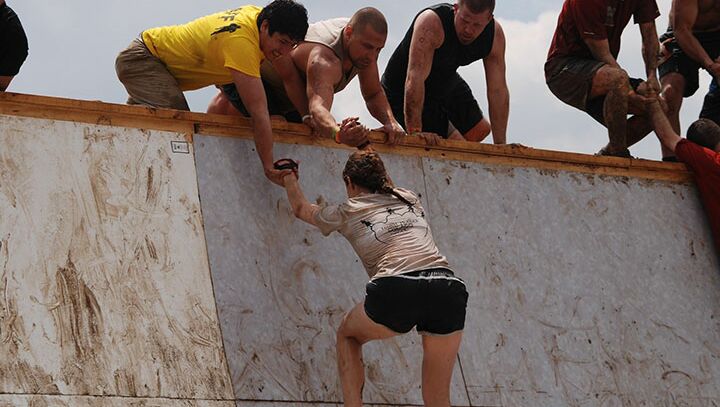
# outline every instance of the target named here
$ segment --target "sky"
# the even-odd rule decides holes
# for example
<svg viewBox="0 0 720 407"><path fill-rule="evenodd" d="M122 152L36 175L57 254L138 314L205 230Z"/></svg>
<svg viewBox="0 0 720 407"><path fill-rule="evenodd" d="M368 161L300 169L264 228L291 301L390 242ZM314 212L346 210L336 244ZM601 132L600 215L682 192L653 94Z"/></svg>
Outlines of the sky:
<svg viewBox="0 0 720 407"><path fill-rule="evenodd" d="M127 96L115 73L114 66L115 57L144 29L165 25L181 24L211 13L248 4L265 5L268 0L252 3L221 0L192 1L188 0L80 0L58 1L36 0L7 0L7 4L19 15L28 37L30 52L27 60L8 90L15 92L118 103L124 103ZM507 43L506 55L508 84L510 92L510 116L508 128L508 142L539 148L592 154L607 143L607 131L586 114L562 103L551 94L544 82L543 65L562 4L562 0L497 0L495 15L505 31ZM381 72L418 11L436 1L344 0L305 0L311 22L350 15L359 8L372 5L384 13L389 23L388 39L379 59ZM335 98L333 113L338 121L347 116L359 116L364 123L374 128L379 124L367 111L356 80ZM624 32L619 62L633 77L644 77L639 28L631 22ZM482 110L487 113L486 91L482 61L462 68L458 71L469 83ZM710 79L707 73L701 72L700 90L691 98L685 99L681 116L683 132L698 115ZM630 149L633 155L641 158L660 159L660 148L657 139L652 134ZM186 94L192 111L203 112L216 90L212 87ZM655 21L660 35L665 30L671 0L657 0L662 15Z"/></svg>

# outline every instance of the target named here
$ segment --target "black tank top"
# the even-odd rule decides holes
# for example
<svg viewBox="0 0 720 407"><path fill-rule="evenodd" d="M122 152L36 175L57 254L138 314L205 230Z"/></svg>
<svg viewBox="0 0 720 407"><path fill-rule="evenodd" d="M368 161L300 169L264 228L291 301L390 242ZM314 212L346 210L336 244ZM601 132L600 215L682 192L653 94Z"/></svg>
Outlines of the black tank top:
<svg viewBox="0 0 720 407"><path fill-rule="evenodd" d="M426 92L431 92L435 89L442 90L446 80L453 77L458 67L468 65L487 56L492 48L495 32L494 20L491 21L477 39L468 45L463 45L458 38L454 26L454 16L453 5L446 3L441 3L422 10L415 17L407 33L391 57L383 75L383 84L391 92L403 95L408 66L409 52L415 21L420 13L430 9L439 16L444 30L444 42L434 53L431 71L425 82Z"/></svg>

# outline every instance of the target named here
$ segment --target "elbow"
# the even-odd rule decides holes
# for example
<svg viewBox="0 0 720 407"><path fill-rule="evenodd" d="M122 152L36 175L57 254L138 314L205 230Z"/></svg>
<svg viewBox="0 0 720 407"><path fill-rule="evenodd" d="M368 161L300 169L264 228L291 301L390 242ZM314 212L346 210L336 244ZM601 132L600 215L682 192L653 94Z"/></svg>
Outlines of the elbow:
<svg viewBox="0 0 720 407"><path fill-rule="evenodd" d="M691 48L692 42L694 36L691 30L686 27L681 28L673 29L673 33L678 44L681 48L686 49Z"/></svg>

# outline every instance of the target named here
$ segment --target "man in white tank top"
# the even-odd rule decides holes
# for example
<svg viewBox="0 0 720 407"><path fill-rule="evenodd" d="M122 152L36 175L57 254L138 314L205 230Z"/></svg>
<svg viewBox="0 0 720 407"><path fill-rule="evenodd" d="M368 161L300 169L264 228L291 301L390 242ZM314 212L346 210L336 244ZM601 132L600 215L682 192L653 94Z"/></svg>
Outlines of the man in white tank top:
<svg viewBox="0 0 720 407"><path fill-rule="evenodd" d="M337 142L353 146L360 146L367 143L368 128L359 123L357 117L344 118L340 125L330 112L334 94L345 88L354 77L358 76L363 97L371 114L384 125L382 129L387 134L389 142L394 143L400 140L406 133L395 118L380 83L377 62L379 53L385 45L387 34L387 23L382 13L374 8L368 7L358 11L350 18L337 18L311 24L304 42L298 45L288 56L262 67L262 78L266 87L270 89L269 105L272 114L286 115L289 110L296 110L302 117L302 121L314 128L316 135L333 139ZM223 88L210 104L207 113L232 114L243 113L244 107L231 86Z"/></svg>

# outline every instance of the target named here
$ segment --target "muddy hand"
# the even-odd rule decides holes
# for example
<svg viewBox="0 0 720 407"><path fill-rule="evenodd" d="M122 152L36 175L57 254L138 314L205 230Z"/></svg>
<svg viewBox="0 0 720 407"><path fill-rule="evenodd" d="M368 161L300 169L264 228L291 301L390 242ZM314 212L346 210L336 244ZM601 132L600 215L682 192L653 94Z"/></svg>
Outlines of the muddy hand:
<svg viewBox="0 0 720 407"><path fill-rule="evenodd" d="M435 133L429 132L412 132L414 133L410 133L410 135L419 137L420 138L425 141L426 144L432 146L438 145L441 139L441 137Z"/></svg>
<svg viewBox="0 0 720 407"><path fill-rule="evenodd" d="M343 119L338 132L338 140L342 143L354 147L367 142L368 140L369 129L358 121L357 117Z"/></svg>
<svg viewBox="0 0 720 407"><path fill-rule="evenodd" d="M376 130L383 132L387 135L386 142L391 145L395 145L403 141L406 135L407 135L403 128L396 122L392 122L394 123L389 123Z"/></svg>

